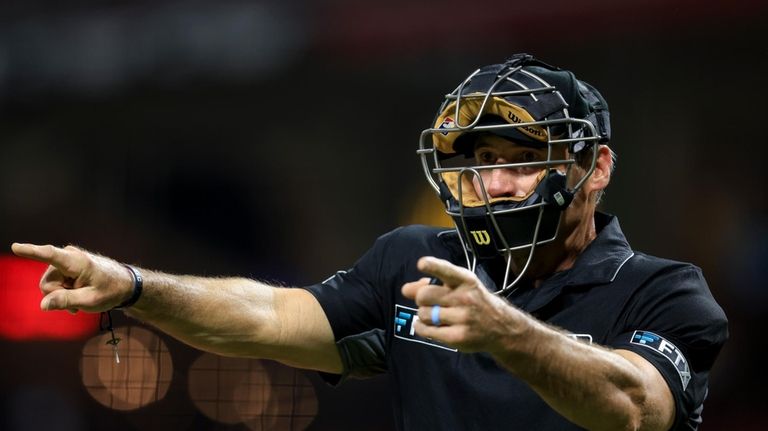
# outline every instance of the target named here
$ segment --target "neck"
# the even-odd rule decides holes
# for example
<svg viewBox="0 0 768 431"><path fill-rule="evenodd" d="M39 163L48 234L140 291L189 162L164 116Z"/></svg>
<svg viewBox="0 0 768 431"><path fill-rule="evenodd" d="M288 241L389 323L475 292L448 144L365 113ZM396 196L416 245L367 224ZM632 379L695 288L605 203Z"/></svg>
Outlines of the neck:
<svg viewBox="0 0 768 431"><path fill-rule="evenodd" d="M575 226L569 224L565 216L561 221L561 232L565 232L565 235L560 235L552 242L543 246L536 248L532 262L528 272L531 276L525 277L532 280L535 287L539 287L543 282L555 273L565 271L572 268L577 258L597 236L594 219L594 210L582 218ZM520 261L516 260L518 267L522 268Z"/></svg>
<svg viewBox="0 0 768 431"><path fill-rule="evenodd" d="M596 237L596 231L594 219L594 212L592 212L583 224L578 225L563 241L561 260L555 267L554 272L564 271L571 268L578 257Z"/></svg>

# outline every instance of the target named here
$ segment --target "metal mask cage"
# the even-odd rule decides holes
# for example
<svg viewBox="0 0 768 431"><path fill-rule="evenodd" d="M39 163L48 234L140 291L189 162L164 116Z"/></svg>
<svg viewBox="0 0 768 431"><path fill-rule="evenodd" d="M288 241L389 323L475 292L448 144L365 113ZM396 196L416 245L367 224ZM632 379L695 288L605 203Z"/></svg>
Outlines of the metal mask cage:
<svg viewBox="0 0 768 431"><path fill-rule="evenodd" d="M468 212L487 217L499 240L497 251L506 261L506 270L502 286L496 293L502 295L509 294L527 271L537 246L553 241L557 237L561 218L558 210L556 225L545 238L540 238L545 212L552 210L552 203L542 199L522 205L511 205L508 198L490 198L480 175L480 171L492 169L511 169L529 167L540 168L548 174L564 166L566 179L572 178L572 166L577 163L575 154L593 147L590 160L582 177L571 187L565 186L568 193L576 193L594 171L598 152L595 147L601 139L593 123L585 119L570 117L567 105L558 114L559 118L548 118L532 121L493 125L478 125L494 97L502 97L527 95L535 101L538 94L554 93L562 99L560 92L540 77L519 65L502 72L484 93L463 94L465 87L482 69L477 70L470 75L453 91L446 96L438 112L437 120L449 105L455 102L455 122L451 128L440 128L437 124L421 132L418 153L428 182L445 204L446 210L453 220L463 247L468 269L475 271L480 253L474 243L468 239L472 235L467 225ZM456 167L444 162L452 157L462 157L462 154L440 151L436 145L435 134L492 132L516 128L539 127L546 129L546 140L540 143L547 148L547 160L518 163ZM529 243L514 245L509 243L503 229L504 216L525 212L534 212L529 220L535 219ZM482 204L475 208L466 207L464 200L465 178L479 178ZM460 124L462 104L467 100L481 100L480 107L474 118L467 124ZM526 261L513 280L509 282L512 266L513 252L529 249ZM458 174L458 190L447 195L444 174ZM539 83L540 87L529 87L513 77L518 73L522 73ZM512 83L519 89L499 91L497 87ZM553 160L553 153L565 153L567 157ZM567 151L552 151L558 146L566 146ZM557 137L552 135L555 129L561 130Z"/></svg>

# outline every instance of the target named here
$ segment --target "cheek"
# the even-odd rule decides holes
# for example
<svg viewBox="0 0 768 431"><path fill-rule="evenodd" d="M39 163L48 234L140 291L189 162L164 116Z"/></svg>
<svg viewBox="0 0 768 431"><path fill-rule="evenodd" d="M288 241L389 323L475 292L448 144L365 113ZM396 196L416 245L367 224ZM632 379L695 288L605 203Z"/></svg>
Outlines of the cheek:
<svg viewBox="0 0 768 431"><path fill-rule="evenodd" d="M480 171L480 176L487 192L491 194L498 193L509 193L517 197L523 197L532 191L536 187L539 170L530 170L523 168L518 169L500 170L496 171L486 170ZM472 183L478 198L482 198L483 195L479 177L473 177Z"/></svg>
<svg viewBox="0 0 768 431"><path fill-rule="evenodd" d="M529 174L521 177L519 181L521 185L521 191L527 193L531 192L535 187L537 183L538 172L534 174Z"/></svg>
<svg viewBox="0 0 768 431"><path fill-rule="evenodd" d="M482 188L480 184L480 179L476 176L472 176L472 182L473 188L478 198L482 198L483 194L482 192ZM488 182L487 179L488 171L480 171L480 175L483 180L483 184L487 186Z"/></svg>
<svg viewBox="0 0 768 431"><path fill-rule="evenodd" d="M509 181L515 187L511 187L515 190L515 196L519 197L523 197L533 192L538 184L538 179L540 170L532 170L530 169L523 171L519 168L514 174L509 177Z"/></svg>

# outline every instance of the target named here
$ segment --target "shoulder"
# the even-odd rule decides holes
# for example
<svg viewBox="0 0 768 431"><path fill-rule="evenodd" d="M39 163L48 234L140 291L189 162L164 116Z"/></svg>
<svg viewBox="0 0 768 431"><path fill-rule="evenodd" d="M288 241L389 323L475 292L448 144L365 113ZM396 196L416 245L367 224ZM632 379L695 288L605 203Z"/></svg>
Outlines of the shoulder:
<svg viewBox="0 0 768 431"><path fill-rule="evenodd" d="M701 268L691 263L678 261L650 255L641 252L635 251L633 256L627 263L626 269L635 273L634 277L642 277L646 279L648 283L663 281L669 282L675 280L684 280L688 283L680 284L674 283L666 286L670 288L688 288L697 287L709 291L709 289L702 273Z"/></svg>
<svg viewBox="0 0 768 431"><path fill-rule="evenodd" d="M691 263L662 258L639 252L635 252L633 257L628 262L627 269L643 280L642 287L660 290L656 293L678 294L688 292L701 294L712 298L712 296L702 271L699 267Z"/></svg>
<svg viewBox="0 0 768 431"><path fill-rule="evenodd" d="M636 272L641 280L633 296L632 305L634 318L639 321L652 321L663 324L673 333L688 333L700 342L720 344L727 338L727 318L723 310L712 295L701 269L694 264L656 257L637 252L630 261L631 265L627 270Z"/></svg>

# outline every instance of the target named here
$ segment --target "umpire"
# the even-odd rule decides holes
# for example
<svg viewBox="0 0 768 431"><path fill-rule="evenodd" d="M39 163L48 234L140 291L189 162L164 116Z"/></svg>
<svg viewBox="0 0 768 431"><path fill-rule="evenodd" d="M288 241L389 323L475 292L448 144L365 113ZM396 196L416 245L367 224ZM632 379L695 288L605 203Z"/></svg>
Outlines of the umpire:
<svg viewBox="0 0 768 431"><path fill-rule="evenodd" d="M275 287L250 279L179 276L132 267L78 248L12 244L14 254L50 264L41 281L42 309L99 312L119 308L195 347L220 354L274 359L292 366L317 370L331 383L387 373L396 392L392 403L398 429L641 430L696 430L699 425L711 367L728 336L726 316L711 295L699 267L649 256L631 249L615 217L595 210L614 169L608 106L597 90L568 72L521 53L503 63L480 68L463 80L444 100L431 127L422 132L418 152L426 177L457 226L450 231L426 226L404 226L380 237L353 267L304 289Z"/></svg>

